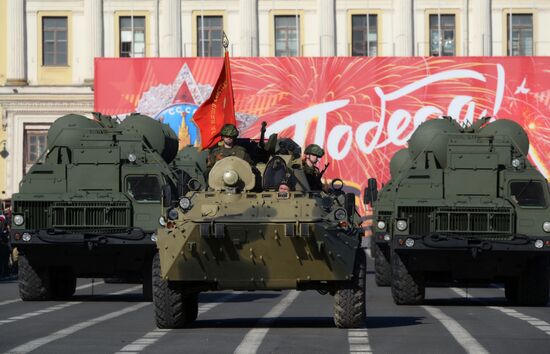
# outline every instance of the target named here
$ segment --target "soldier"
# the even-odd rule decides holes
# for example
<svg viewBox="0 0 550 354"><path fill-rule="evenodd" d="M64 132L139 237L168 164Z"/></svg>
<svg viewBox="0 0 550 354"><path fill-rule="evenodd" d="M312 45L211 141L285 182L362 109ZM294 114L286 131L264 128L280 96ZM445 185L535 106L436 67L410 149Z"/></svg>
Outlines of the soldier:
<svg viewBox="0 0 550 354"><path fill-rule="evenodd" d="M324 150L319 146L315 144L311 144L306 147L305 152L305 158L303 161L303 169L307 178L308 182L310 186L311 190L324 190L325 186L321 180L324 170L322 173L316 166L322 156L324 156Z"/></svg>
<svg viewBox="0 0 550 354"><path fill-rule="evenodd" d="M220 134L222 138L222 144L218 146L211 149L208 157L208 169L212 168L216 162L226 157L235 156L240 158L244 160L253 165L253 161L251 159L249 155L243 147L238 145L235 145L236 139L239 133L235 125L231 124L225 124L222 128Z"/></svg>
<svg viewBox="0 0 550 354"><path fill-rule="evenodd" d="M291 187L289 182L287 179L283 179L279 184L278 188L278 192L280 193L284 192L288 192L287 193L291 191Z"/></svg>

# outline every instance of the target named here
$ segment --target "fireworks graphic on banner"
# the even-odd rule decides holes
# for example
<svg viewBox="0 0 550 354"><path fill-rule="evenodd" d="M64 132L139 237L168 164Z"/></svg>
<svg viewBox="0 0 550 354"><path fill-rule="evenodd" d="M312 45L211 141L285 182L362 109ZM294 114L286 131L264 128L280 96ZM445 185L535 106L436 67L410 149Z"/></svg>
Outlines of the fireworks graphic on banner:
<svg viewBox="0 0 550 354"><path fill-rule="evenodd" d="M422 121L450 115L463 124L470 124L481 116L512 119L521 124L527 131L531 144L529 158L548 177L548 162L544 157L550 150L550 87L547 79L550 59L542 57L392 57L347 57L313 58L286 57L282 58L231 58L231 64L238 124L243 137L258 137L262 120L268 122L268 132L295 139L303 147L314 142L322 146L327 152L322 163L331 162L326 175L329 180L336 177L344 179L349 189L358 193L371 176L383 183L389 179L389 161L396 151L406 147L408 139ZM183 143L193 143L193 133L188 120L197 106L210 92L221 67L222 58L190 58L130 60L120 59L98 59L96 66L96 83L95 109L112 115L135 110L155 116L170 124L179 133Z"/></svg>

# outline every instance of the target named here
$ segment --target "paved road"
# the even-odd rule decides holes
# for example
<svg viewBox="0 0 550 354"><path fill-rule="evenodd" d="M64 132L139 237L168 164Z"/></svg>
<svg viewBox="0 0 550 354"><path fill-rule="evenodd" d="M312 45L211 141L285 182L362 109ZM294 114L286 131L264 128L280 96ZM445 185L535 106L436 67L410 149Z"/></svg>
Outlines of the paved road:
<svg viewBox="0 0 550 354"><path fill-rule="evenodd" d="M16 282L0 282L0 353L126 353L257 353L467 353L550 353L550 312L548 308L518 308L508 306L501 288L427 288L428 303L424 306L397 306L393 304L389 289L376 287L372 274L368 274L367 310L369 314L365 329L341 330L334 327L332 320L332 297L314 292L226 292L201 294L199 318L193 328L178 330L157 330L154 324L151 303L142 302L141 287L136 284L106 284L97 280L92 284L91 279L80 279L76 296L70 302L20 302L18 298Z"/></svg>

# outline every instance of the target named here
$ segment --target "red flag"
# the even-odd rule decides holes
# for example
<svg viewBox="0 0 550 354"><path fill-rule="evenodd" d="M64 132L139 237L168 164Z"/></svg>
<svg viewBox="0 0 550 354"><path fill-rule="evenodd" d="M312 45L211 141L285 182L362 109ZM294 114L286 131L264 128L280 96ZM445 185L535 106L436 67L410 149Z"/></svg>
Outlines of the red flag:
<svg viewBox="0 0 550 354"><path fill-rule="evenodd" d="M193 115L193 119L200 131L200 139L202 147L206 149L218 142L220 138L219 133L224 124L236 124L234 105L234 98L231 78L229 58L228 52L226 51L223 65L220 74L209 98L203 102Z"/></svg>

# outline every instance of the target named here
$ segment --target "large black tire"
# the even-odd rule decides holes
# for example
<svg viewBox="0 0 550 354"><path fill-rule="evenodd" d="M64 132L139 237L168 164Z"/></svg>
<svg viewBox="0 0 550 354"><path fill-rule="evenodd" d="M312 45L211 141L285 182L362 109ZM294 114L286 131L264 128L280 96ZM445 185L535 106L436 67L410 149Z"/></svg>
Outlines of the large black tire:
<svg viewBox="0 0 550 354"><path fill-rule="evenodd" d="M51 282L52 296L56 299L67 299L73 296L76 290L76 283L77 279L71 269L52 269L50 276Z"/></svg>
<svg viewBox="0 0 550 354"><path fill-rule="evenodd" d="M549 300L549 266L548 259L541 257L530 261L523 273L517 278L517 305L522 306L535 306L539 307L546 306Z"/></svg>
<svg viewBox="0 0 550 354"><path fill-rule="evenodd" d="M53 294L51 288L50 273L48 269L44 268L37 268L32 265L26 256L20 254L18 260L18 267L19 289L20 298L24 301L31 301L50 300Z"/></svg>
<svg viewBox="0 0 550 354"><path fill-rule="evenodd" d="M152 268L153 298L155 318L158 329L165 329L182 328L189 323L186 302L182 288L173 283L161 278L161 274L160 259L158 253L153 257Z"/></svg>
<svg viewBox="0 0 550 354"><path fill-rule="evenodd" d="M392 272L391 285L392 294L395 304L402 305L417 305L422 303L425 298L425 287L423 274L419 273L412 273L407 269L406 265L403 261L402 256L392 251L391 258L392 265L391 268Z"/></svg>
<svg viewBox="0 0 550 354"><path fill-rule="evenodd" d="M186 314L186 324L190 324L194 322L196 320L198 316L198 293L192 293L194 294L190 294L185 298Z"/></svg>
<svg viewBox="0 0 550 354"><path fill-rule="evenodd" d="M387 256L384 251L375 243L373 243L372 250L372 255L374 259L375 275L375 281L378 286L383 287L387 287L391 285L391 266L388 254Z"/></svg>
<svg viewBox="0 0 550 354"><path fill-rule="evenodd" d="M145 301L149 302L153 300L153 296L152 275L152 259L149 259L144 262L142 281L143 282L142 287L142 292L144 300Z"/></svg>
<svg viewBox="0 0 550 354"><path fill-rule="evenodd" d="M334 322L337 328L358 328L364 325L366 317L366 259L364 249L359 249L356 257L355 274L356 276L353 288L337 290L334 299Z"/></svg>

